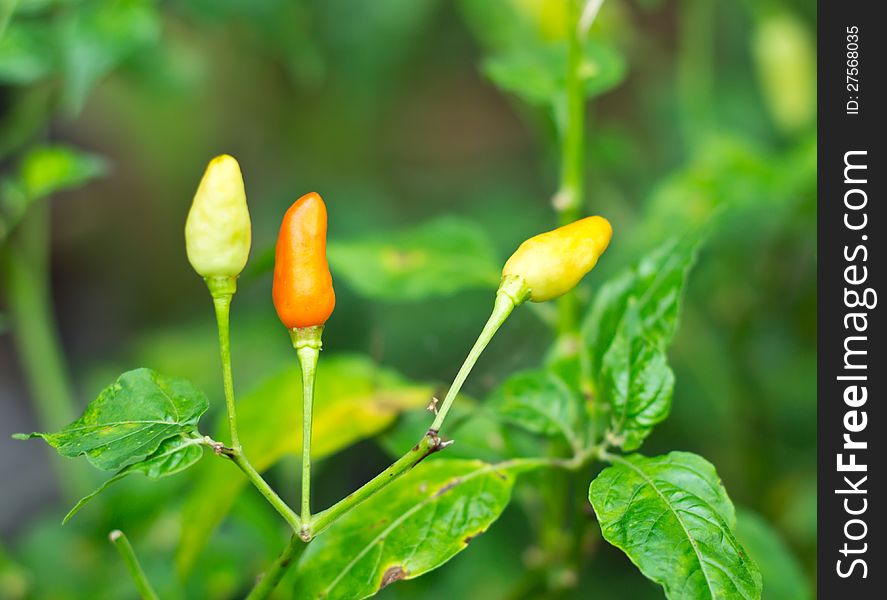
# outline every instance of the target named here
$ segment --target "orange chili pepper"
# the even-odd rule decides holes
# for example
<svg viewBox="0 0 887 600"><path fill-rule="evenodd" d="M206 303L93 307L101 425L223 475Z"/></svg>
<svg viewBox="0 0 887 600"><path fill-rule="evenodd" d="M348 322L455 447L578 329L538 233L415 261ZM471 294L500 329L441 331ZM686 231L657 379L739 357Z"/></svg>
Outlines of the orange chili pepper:
<svg viewBox="0 0 887 600"><path fill-rule="evenodd" d="M274 305L281 321L289 330L322 326L330 316L335 306L335 296L326 256L327 211L322 198L313 192L300 197L285 213L277 241L272 293Z"/></svg>

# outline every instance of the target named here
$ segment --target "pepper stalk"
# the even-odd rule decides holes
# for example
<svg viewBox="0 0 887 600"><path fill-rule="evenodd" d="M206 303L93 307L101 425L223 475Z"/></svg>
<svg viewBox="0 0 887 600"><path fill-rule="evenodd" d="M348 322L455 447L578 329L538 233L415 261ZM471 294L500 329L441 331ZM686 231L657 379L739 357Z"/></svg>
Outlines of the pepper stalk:
<svg viewBox="0 0 887 600"><path fill-rule="evenodd" d="M316 369L320 351L322 347L322 339L323 325L300 328L294 328L289 331L300 365L302 377L302 396L303 408L302 461L301 509L302 531L300 535L304 538L310 527L311 516L310 501L311 473L311 445L314 391L316 376Z"/></svg>
<svg viewBox="0 0 887 600"><path fill-rule="evenodd" d="M528 299L530 295L530 290L524 278L518 275L508 275L503 278L497 291L494 307L488 320L452 383L428 432L438 433L455 399L476 362L495 334L510 315L514 308L518 306Z"/></svg>

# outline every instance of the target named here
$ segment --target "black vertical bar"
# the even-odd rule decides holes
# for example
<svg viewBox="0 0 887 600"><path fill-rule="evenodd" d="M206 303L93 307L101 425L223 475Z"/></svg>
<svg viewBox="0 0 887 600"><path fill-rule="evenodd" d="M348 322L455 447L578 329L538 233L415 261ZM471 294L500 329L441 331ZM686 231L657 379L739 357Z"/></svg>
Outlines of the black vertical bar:
<svg viewBox="0 0 887 600"><path fill-rule="evenodd" d="M867 0L818 0L818 520L818 596L822 598L883 598L887 592L887 562L885 558L884 500L885 478L885 384L887 368L882 351L887 330L879 295L887 292L884 286L885 197L885 158L881 112L887 109L884 87L887 29L877 15L884 3Z"/></svg>

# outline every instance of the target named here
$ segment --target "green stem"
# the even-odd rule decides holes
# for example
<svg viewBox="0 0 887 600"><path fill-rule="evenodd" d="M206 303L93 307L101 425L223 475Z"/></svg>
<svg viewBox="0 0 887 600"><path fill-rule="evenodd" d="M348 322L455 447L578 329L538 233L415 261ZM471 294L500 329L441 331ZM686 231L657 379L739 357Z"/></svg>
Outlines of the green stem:
<svg viewBox="0 0 887 600"><path fill-rule="evenodd" d="M301 519L303 529L310 528L311 516L310 504L311 472L311 446L314 390L317 364L322 343L321 339L323 326L299 328L291 330L291 336L300 364L302 376L303 428L301 506Z"/></svg>
<svg viewBox="0 0 887 600"><path fill-rule="evenodd" d="M528 297L529 291L521 278L514 277L504 279L499 288L491 315L462 365L451 385L431 426L429 431L435 433L439 432L448 413L456 397L476 362L495 334L511 313L515 307L522 303Z"/></svg>
<svg viewBox="0 0 887 600"><path fill-rule="evenodd" d="M431 429L419 443L390 466L366 484L328 509L314 516L309 537L304 541L309 541L324 531L336 520L362 502L370 497L407 472L428 456L447 447L451 442L445 442ZM548 467L576 471L582 468L598 455L599 447L594 447L568 458L545 457L537 458L523 458L513 459L497 464L505 468L535 468Z"/></svg>
<svg viewBox="0 0 887 600"><path fill-rule="evenodd" d="M603 448L598 452L598 456L601 460L612 463L618 463L626 465L630 465L631 464L620 455L611 453L607 451L605 447L601 447Z"/></svg>
<svg viewBox="0 0 887 600"><path fill-rule="evenodd" d="M57 431L76 418L75 400L60 341L52 302L49 269L49 251L50 210L48 203L40 202L31 206L27 214L11 234L2 253L1 282L5 292L14 342L40 421L40 428L45 431ZM67 497L77 498L88 492L90 486L87 474L81 467L59 459L54 463Z"/></svg>
<svg viewBox="0 0 887 600"><path fill-rule="evenodd" d="M230 307L232 298L236 290L236 277L217 277L205 279L213 300L217 322L223 377L223 383L229 429L232 447L228 448L207 438L207 442L213 447L218 454L227 456L239 467L253 485L291 526L295 532L300 530L301 523L299 518L260 475L246 458L238 434L230 353Z"/></svg>
<svg viewBox="0 0 887 600"><path fill-rule="evenodd" d="M561 128L561 151L562 159L560 181L556 207L560 214L560 221L562 225L576 220L580 213L583 201L585 118L585 93L581 73L583 47L582 34L578 26L580 12L577 1L570 0L568 51L568 57L564 106Z"/></svg>
<svg viewBox="0 0 887 600"><path fill-rule="evenodd" d="M313 408L314 380L319 351L311 349L303 349L298 352L299 359L302 366L303 392L303 433L302 468L301 513L303 522L310 522L311 515L310 504L311 460L311 443Z"/></svg>
<svg viewBox="0 0 887 600"><path fill-rule="evenodd" d="M293 535L288 544L274 562L260 578L247 596L246 600L264 600L270 596L290 567L297 562L307 545L297 535Z"/></svg>
<svg viewBox="0 0 887 600"><path fill-rule="evenodd" d="M214 446L218 452L227 456L236 464L247 477L252 484L290 525L295 532L299 532L302 528L302 524L299 517L261 476L249 462L241 450L220 448L214 444Z"/></svg>
<svg viewBox="0 0 887 600"><path fill-rule="evenodd" d="M408 471L428 456L442 449L447 446L434 431L429 431L418 444L378 475L363 486L331 507L315 515L311 523L311 527L303 538L309 540L322 532L336 520L359 504L391 483Z"/></svg>
<svg viewBox="0 0 887 600"><path fill-rule="evenodd" d="M703 136L714 127L714 70L713 51L715 31L714 22L715 3L708 0L683 0L679 9L680 21L679 26L680 44L677 57L677 78L679 106L683 108L680 121L683 131L684 140L688 148L697 147Z"/></svg>
<svg viewBox="0 0 887 600"><path fill-rule="evenodd" d="M250 593L246 600L263 600L268 597L307 544L298 544L299 540L306 542L321 533L340 517L368 498L382 489L431 454L448 446L434 432L428 432L418 444L379 475L355 492L327 510L315 515L312 525L314 529L308 532L311 537L293 536L288 545ZM597 454L599 448L595 447L569 458L519 458L506 461L493 465L497 469L515 469L526 470L540 468L554 468L577 472L587 465Z"/></svg>
<svg viewBox="0 0 887 600"><path fill-rule="evenodd" d="M242 448L238 434L230 353L230 307L233 295L236 290L236 278L208 278L206 281L212 296L216 315L223 377L223 382L231 444L234 450L240 452Z"/></svg>
<svg viewBox="0 0 887 600"><path fill-rule="evenodd" d="M160 600L152 588L141 565L136 556L133 548L127 538L121 530L114 530L109 535L109 539L121 555L142 600Z"/></svg>
<svg viewBox="0 0 887 600"><path fill-rule="evenodd" d="M561 127L561 170L559 188L556 197L555 206L559 213L559 225L565 225L577 220L580 216L583 204L584 184L585 128L585 92L581 74L583 47L583 33L579 26L580 12L579 3L575 0L569 0L569 19L568 60L566 78L566 90ZM577 329L579 306L575 293L570 292L562 296L558 301L558 332L562 335L570 335Z"/></svg>

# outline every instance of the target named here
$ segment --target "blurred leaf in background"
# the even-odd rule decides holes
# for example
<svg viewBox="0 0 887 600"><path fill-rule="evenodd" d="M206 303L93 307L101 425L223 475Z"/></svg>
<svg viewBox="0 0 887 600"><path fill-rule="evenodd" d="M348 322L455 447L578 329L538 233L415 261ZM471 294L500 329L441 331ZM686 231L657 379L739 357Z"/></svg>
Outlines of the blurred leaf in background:
<svg viewBox="0 0 887 600"><path fill-rule="evenodd" d="M104 158L65 145L47 145L34 147L26 153L16 174L0 178L0 244L23 217L31 203L44 199L60 191L78 187L96 178L108 173L108 165Z"/></svg>
<svg viewBox="0 0 887 600"><path fill-rule="evenodd" d="M378 235L360 240L332 242L327 250L332 270L350 284L360 294L371 299L403 302L419 300L435 296L448 296L460 291L474 288L495 289L501 276L499 264L492 246L481 228L469 222L452 218L441 218L407 231Z"/></svg>
<svg viewBox="0 0 887 600"><path fill-rule="evenodd" d="M741 508L737 513L737 537L749 553L761 570L763 582L763 600L810 600L814 597L809 584L799 563L773 528L759 515Z"/></svg>

